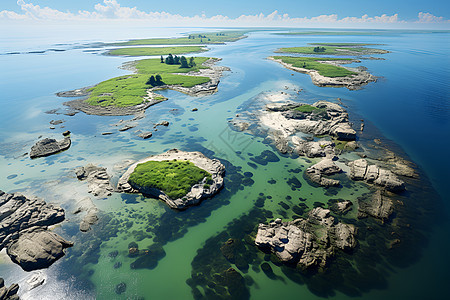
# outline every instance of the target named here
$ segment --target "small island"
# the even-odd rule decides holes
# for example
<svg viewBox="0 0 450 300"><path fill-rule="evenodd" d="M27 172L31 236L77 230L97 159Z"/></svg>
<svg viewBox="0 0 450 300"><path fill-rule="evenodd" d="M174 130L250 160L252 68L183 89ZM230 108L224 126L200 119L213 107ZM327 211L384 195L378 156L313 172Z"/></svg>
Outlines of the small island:
<svg viewBox="0 0 450 300"><path fill-rule="evenodd" d="M194 96L215 93L223 72L230 69L214 65L221 59L204 57L187 57L169 54L165 57L146 59L124 63L123 68L134 72L134 74L116 77L102 82L92 87L66 92L56 93L61 97L85 97L80 99L63 103L73 109L82 111L92 115L132 115L142 111L155 104L168 100L155 91L166 89L171 89Z"/></svg>
<svg viewBox="0 0 450 300"><path fill-rule="evenodd" d="M219 191L223 185L223 179L225 168L218 159L210 159L199 152L185 152L177 149L173 149L164 153L146 158L132 165L119 180L117 190L121 192L134 193L140 193L154 198L158 198L166 202L171 208L180 209L185 209L189 206L199 204L204 198L211 197Z"/></svg>
<svg viewBox="0 0 450 300"><path fill-rule="evenodd" d="M284 53L314 55L316 56L272 56L268 58L281 64L288 69L298 72L310 75L314 84L321 87L345 87L351 90L356 90L369 83L376 81L376 77L371 74L363 67L352 68L343 66L344 64L359 63L360 60L352 58L337 58L324 57L321 55L357 56L361 58L368 55L375 54L384 54L390 52L382 49L370 48L364 47L372 44L354 43L312 43L313 46L280 48L274 52L278 53ZM383 59L379 58L369 57L369 59Z"/></svg>

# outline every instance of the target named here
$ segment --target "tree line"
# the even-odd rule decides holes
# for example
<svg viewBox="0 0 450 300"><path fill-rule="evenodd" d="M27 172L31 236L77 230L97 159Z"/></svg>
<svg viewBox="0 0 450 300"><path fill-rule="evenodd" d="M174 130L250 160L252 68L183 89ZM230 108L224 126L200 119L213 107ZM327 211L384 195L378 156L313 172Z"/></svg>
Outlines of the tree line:
<svg viewBox="0 0 450 300"><path fill-rule="evenodd" d="M170 65L180 65L180 68L190 68L196 66L195 59L194 57L190 57L188 62L187 58L184 56L178 57L180 56L175 55L174 57L172 54L169 54L164 60L164 58L161 54L161 63L164 63Z"/></svg>

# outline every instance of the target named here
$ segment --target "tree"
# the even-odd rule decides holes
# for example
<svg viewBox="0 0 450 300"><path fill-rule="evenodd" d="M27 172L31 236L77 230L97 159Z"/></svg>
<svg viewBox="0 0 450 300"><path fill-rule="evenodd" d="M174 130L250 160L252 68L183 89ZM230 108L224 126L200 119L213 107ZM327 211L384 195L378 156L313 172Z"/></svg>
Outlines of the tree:
<svg viewBox="0 0 450 300"><path fill-rule="evenodd" d="M172 55L173 54L169 54L165 61L166 64L173 65L174 63L174 59Z"/></svg>
<svg viewBox="0 0 450 300"><path fill-rule="evenodd" d="M181 64L180 68L189 68L189 66L187 62L187 60L185 56L182 56L180 60Z"/></svg>
<svg viewBox="0 0 450 300"><path fill-rule="evenodd" d="M164 59L162 55L161 56L161 63L164 63Z"/></svg>
<svg viewBox="0 0 450 300"><path fill-rule="evenodd" d="M156 81L154 76L152 75L146 83L147 84L152 85L150 86L154 86L156 85Z"/></svg>
<svg viewBox="0 0 450 300"><path fill-rule="evenodd" d="M317 46L318 47L314 47L313 51L316 52L325 52L326 48L325 47L321 47Z"/></svg>
<svg viewBox="0 0 450 300"><path fill-rule="evenodd" d="M194 60L194 57L190 57L189 62L189 66L192 67L196 66L196 64Z"/></svg>
<svg viewBox="0 0 450 300"><path fill-rule="evenodd" d="M174 57L174 64L180 64L180 59L176 54Z"/></svg>
<svg viewBox="0 0 450 300"><path fill-rule="evenodd" d="M162 82L162 78L161 75L157 74L155 77L156 81L156 85L157 85L159 86L165 84Z"/></svg>

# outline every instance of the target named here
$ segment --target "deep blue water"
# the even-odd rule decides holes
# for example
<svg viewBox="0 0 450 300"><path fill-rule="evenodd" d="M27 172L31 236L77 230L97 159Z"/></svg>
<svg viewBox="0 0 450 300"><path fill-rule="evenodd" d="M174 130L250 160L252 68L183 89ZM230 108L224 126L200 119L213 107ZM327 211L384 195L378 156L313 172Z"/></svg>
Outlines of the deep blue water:
<svg viewBox="0 0 450 300"><path fill-rule="evenodd" d="M78 165L77 157L89 161L104 156L98 153L103 151L112 156L105 164L110 166L124 158L138 158L146 152L154 153L182 144L182 139L190 138L204 138L203 147L217 148L222 156L238 166L241 162L233 157L233 149L223 149L217 138L227 128L226 120L233 117L238 106L262 92L280 90L288 83L305 89L313 100L341 98L343 103L349 107L350 116L366 119L368 130L378 131L381 139L404 153L421 168L444 200L442 210L449 212L448 182L450 163L447 154L450 147L450 52L449 33L405 33L359 36L287 36L273 35L269 32L249 33L249 38L225 45L211 46L207 55L223 58L222 65L230 67L232 71L222 79L218 93L208 97L194 98L170 91L166 92L170 100L148 110L147 117L151 122L140 124L140 129L150 129L156 121L169 119L172 125L166 130L156 134L153 140L145 144L126 133L119 138L109 137L99 141L97 136L122 117L100 117L78 114L74 117L46 114L49 109L61 108L66 99L55 97L55 92L88 86L128 72L117 68L122 63L131 59L110 57L86 52L82 49L74 49L75 44L106 40L100 35L78 40L60 36L29 40L28 36L2 41L0 45L0 63L2 70L0 77L0 104L2 115L0 119L0 166L1 190L41 192L40 196L62 205L69 205L57 197L64 192L39 185L43 182L54 180L67 180L67 170ZM266 60L279 47L302 46L312 42L359 42L379 44L391 53L377 56L386 60L362 60L361 64L380 79L358 91L349 91L343 88L321 88L313 85L308 75L292 73L276 63ZM364 299L440 299L445 293L450 262L447 258L450 248L450 225L445 221L428 236L428 244L419 262L407 268L393 271L389 278L388 287L365 294ZM30 160L19 156L26 152L39 135L56 136L66 128L75 133L73 148L58 157L45 159L45 163ZM20 281L26 276L18 267L0 261L0 275L10 281ZM68 51L39 54L4 55L11 51L23 52L53 48L60 42L69 44L57 47ZM283 283L272 284L273 294L293 295L297 293L295 286L290 285L282 293ZM50 119L65 119L64 127L52 131L48 129ZM205 111L192 121L186 114L193 106ZM314 299L317 297L301 286L302 297ZM98 204L113 210L122 205L111 200L111 204ZM141 37L156 36L154 31L141 29ZM167 31L168 36L189 30L187 29L172 29ZM175 107L185 114L178 116L167 112ZM77 289L67 283L65 297ZM47 289L43 288L42 295L50 295L53 287L50 283ZM174 140L173 133L182 130L181 140ZM49 269L49 278L59 267L59 263ZM221 216L217 216L217 224L226 223L225 211L221 222ZM199 245L209 237L196 235ZM258 144L252 144L249 149L264 149ZM5 179L12 174L19 174L14 180ZM240 214L249 208L239 206ZM78 189L72 182L67 187ZM116 39L125 39L127 35L123 34ZM335 298L347 298L339 293ZM263 182L257 187L265 188ZM199 128L190 132L188 128ZM159 293L155 286L155 296Z"/></svg>

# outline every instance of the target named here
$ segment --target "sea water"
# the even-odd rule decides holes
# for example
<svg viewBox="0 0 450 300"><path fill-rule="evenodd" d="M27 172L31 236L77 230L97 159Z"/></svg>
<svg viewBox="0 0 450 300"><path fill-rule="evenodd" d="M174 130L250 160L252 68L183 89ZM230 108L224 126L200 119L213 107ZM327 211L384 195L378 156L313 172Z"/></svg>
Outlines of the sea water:
<svg viewBox="0 0 450 300"><path fill-rule="evenodd" d="M101 55L103 48L78 47L89 42L111 41L115 38L101 35L69 40L61 35L29 40L28 36L8 39L8 44L2 43L0 61L3 71L0 80L2 117L0 121L0 165L1 189L7 192L20 192L41 197L66 209L66 220L54 230L62 236L75 242L75 246L66 250L66 256L44 271L48 281L42 286L28 292L25 281L31 276L10 262L3 250L0 254L0 274L8 283L17 282L21 285L20 295L26 299L122 299L144 297L148 299L193 299L191 288L186 282L191 276L193 261L199 258L199 250L210 245L212 240L240 218L247 219L261 193L266 197L264 208L271 211L274 218L290 219L293 215L280 209L279 201L295 206L301 197L310 208L317 201L326 203L329 198L355 199L369 190L363 185L357 183L355 188L343 188L330 195L323 189L310 186L300 174L314 162L277 155L280 161L252 167L248 164L253 157L266 150L275 151L263 138L233 131L227 123L240 111L261 100L266 93L278 93L286 87L305 90L297 99L310 103L321 99L335 101L338 97L348 109L351 119L364 118L369 136L379 138L392 149L407 156L421 168L421 175L428 178L443 200L435 199L448 212L446 181L449 164L445 154L450 145L450 125L448 39L449 33L387 32L381 35L335 36L281 36L265 31L250 33L248 38L230 44L208 46L210 51L200 55L224 58L219 64L232 68L222 79L217 93L209 96L193 97L172 91L161 92L170 99L146 110L146 119L139 120L136 128L119 133L113 124L133 117L90 116L80 113L73 116L52 113L64 112L63 102L68 99L55 97L56 92L88 86L130 72L117 68L123 63L137 58L110 57ZM90 162L106 167L115 183L124 170L125 162L138 160L173 148L201 151L227 162L227 178L250 171L254 183L239 187L228 181L230 187L217 196L183 212L174 212L160 201L139 196L114 194L106 199L92 199L101 211L99 224L86 234L78 231L79 218L72 214L77 200L88 196L86 183L77 181L73 170ZM288 70L267 59L279 47L302 46L314 42L358 42L380 44L392 53L377 56L386 60L363 60L359 63L380 79L358 91L313 86L309 76ZM382 285L370 284L362 295L365 299L438 298L445 294L446 271L449 265L446 255L450 247L448 222L441 222L438 228L426 232L422 241L427 246L415 255L414 263L384 271ZM324 295L311 284L299 284L289 279L277 266L272 265L276 278L270 278L257 269L251 268L244 274L255 282L250 288L251 299L272 299L276 297L315 299ZM50 157L30 160L26 154L39 136L59 138L64 130L72 131L72 145L69 150ZM156 243L163 246L163 252L148 269L132 269L130 264L136 259L127 257L129 243L137 240L141 249ZM165 29L164 34L151 28L142 28L131 37L171 36L200 29ZM159 128L148 141L136 137L135 130L152 131L154 124L164 120L171 122L168 128ZM294 176L303 184L300 189L292 190L286 181ZM349 294L335 289L326 296L338 299L348 298ZM126 284L127 290L121 295L115 294L115 286L122 282ZM51 130L49 121L63 119L62 124ZM124 32L114 39L127 39ZM105 131L114 131L112 135L102 136ZM45 51L54 48L66 51ZM117 249L118 256L109 255Z"/></svg>

